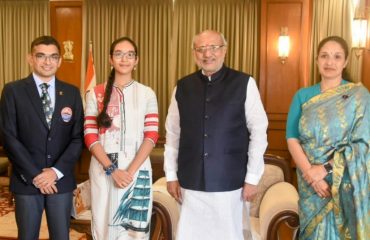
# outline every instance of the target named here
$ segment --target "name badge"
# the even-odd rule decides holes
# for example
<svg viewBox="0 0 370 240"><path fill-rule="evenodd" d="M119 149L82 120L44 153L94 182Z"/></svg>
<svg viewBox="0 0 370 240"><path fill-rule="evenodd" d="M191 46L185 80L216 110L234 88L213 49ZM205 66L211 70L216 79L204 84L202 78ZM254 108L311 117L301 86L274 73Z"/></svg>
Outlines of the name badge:
<svg viewBox="0 0 370 240"><path fill-rule="evenodd" d="M61 116L64 122L70 122L72 117L72 109L69 107L64 107L61 111Z"/></svg>

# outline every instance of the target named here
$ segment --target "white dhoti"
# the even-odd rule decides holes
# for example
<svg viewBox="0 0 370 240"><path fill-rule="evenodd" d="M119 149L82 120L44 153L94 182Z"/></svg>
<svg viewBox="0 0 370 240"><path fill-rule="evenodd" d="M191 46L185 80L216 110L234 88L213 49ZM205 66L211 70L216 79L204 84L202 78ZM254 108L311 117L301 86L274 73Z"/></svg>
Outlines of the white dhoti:
<svg viewBox="0 0 370 240"><path fill-rule="evenodd" d="M180 210L180 217L176 236L176 240L224 240L228 239L233 240L244 240L244 234L249 236L249 202L245 203L242 199L242 189L225 192L205 192L182 189L182 202ZM247 229L243 228L243 222Z"/></svg>

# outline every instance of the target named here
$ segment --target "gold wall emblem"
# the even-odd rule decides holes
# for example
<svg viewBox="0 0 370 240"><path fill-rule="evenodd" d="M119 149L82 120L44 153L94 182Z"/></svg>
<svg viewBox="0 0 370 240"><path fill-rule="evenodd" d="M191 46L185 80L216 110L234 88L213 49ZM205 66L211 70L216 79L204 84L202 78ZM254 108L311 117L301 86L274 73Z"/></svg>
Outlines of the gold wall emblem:
<svg viewBox="0 0 370 240"><path fill-rule="evenodd" d="M66 60L71 60L71 62L74 58L74 56L72 52L73 48L73 46L74 42L70 40L68 40L63 42L65 52L63 56L63 59Z"/></svg>

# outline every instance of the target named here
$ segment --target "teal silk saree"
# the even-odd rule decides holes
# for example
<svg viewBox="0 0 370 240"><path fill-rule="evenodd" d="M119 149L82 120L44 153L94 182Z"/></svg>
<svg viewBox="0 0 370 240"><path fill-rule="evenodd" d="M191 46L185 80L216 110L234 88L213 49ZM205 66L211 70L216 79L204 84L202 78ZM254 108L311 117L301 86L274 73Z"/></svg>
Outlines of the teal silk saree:
<svg viewBox="0 0 370 240"><path fill-rule="evenodd" d="M323 239L327 240L342 239L357 239L361 240L370 239L370 183L369 179L370 173L370 95L366 88L360 84L348 83L320 94L312 98L302 105L302 114L299 125L300 142L311 164L322 164L332 159L334 160L333 173L326 176L325 180L331 187L332 198L320 198L311 186L305 182L300 171L296 171L298 176L300 228L300 239Z"/></svg>

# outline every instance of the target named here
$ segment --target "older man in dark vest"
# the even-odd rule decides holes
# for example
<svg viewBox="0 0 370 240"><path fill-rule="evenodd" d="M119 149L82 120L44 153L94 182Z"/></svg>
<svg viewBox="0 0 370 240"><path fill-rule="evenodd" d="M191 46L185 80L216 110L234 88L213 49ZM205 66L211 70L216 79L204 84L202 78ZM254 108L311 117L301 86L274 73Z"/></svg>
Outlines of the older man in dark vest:
<svg viewBox="0 0 370 240"><path fill-rule="evenodd" d="M249 203L255 196L257 192L257 185L262 175L264 168L263 155L267 145L267 137L266 133L268 122L255 81L250 75L228 68L223 64L227 49L227 43L223 35L217 31L206 30L195 36L193 40L193 52L195 60L200 70L179 80L173 94L166 122L165 167L168 191L181 205L181 212L177 232L177 239L213 240L222 239L244 239L243 232L243 217L249 221L248 214L243 215L243 208L249 212Z"/></svg>

